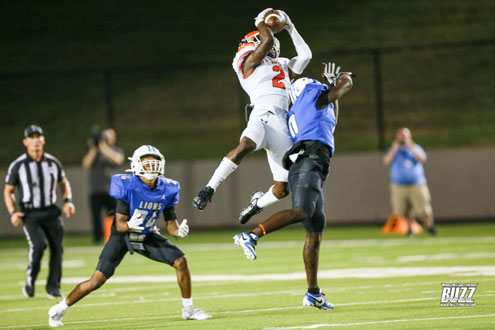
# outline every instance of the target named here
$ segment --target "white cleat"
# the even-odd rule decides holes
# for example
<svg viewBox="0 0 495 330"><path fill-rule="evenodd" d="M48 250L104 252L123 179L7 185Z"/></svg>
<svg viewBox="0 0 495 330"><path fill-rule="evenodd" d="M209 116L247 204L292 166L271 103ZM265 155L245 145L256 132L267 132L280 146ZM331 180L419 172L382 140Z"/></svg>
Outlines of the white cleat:
<svg viewBox="0 0 495 330"><path fill-rule="evenodd" d="M188 309L182 309L182 318L185 320L203 320L210 319L213 317L202 310L200 309L190 308Z"/></svg>
<svg viewBox="0 0 495 330"><path fill-rule="evenodd" d="M254 260L257 258L256 252L255 251L255 247L257 244L258 237L254 234L252 235L248 233L241 233L239 234L238 234L233 237L234 241L235 244L243 249L244 254L246 255L247 259Z"/></svg>
<svg viewBox="0 0 495 330"><path fill-rule="evenodd" d="M57 303L49 309L48 313L49 315L49 322L48 322L50 327L59 327L63 326L62 319L66 313L67 309L65 309L59 304L61 303Z"/></svg>
<svg viewBox="0 0 495 330"><path fill-rule="evenodd" d="M319 294L312 294L308 292L305 295L303 299L303 306L308 307L314 307L323 310L329 310L334 308L334 305L326 300L323 293L322 294L321 289Z"/></svg>

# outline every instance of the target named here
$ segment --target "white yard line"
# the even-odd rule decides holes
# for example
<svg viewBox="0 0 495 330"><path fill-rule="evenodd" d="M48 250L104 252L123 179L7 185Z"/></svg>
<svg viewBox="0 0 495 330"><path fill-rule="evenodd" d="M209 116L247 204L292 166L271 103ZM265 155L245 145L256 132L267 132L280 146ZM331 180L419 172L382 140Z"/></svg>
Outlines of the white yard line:
<svg viewBox="0 0 495 330"><path fill-rule="evenodd" d="M294 294L296 291L290 290L292 291L278 291L258 293L243 293L218 295L199 296L195 296L193 300L201 300L205 299L209 300L216 299L234 298L241 297L254 297L277 294ZM414 298L408 299L388 300L376 301L358 302L340 303L336 306L344 306L365 305L378 304L397 303L419 301L437 300L440 301L440 295L434 297ZM101 306L114 305L128 304L131 302L127 299L124 301L116 301L97 303L81 303L76 305L78 308L83 307L89 307L89 308ZM285 309L302 308L298 306L289 306L291 307L286 307L263 309L257 309L237 311L218 312L217 314L226 313L245 313L261 311L265 311ZM136 300L132 302L133 304L144 303L152 303L172 301L180 301L180 298L143 299ZM19 308L0 310L0 313L23 312L34 310L47 310L47 306L39 306L41 307ZM493 297L495 294L482 294L475 297L487 297L485 296ZM301 290L297 292L302 296Z"/></svg>
<svg viewBox="0 0 495 330"><path fill-rule="evenodd" d="M304 329L315 329L323 327L345 327L366 325L379 324L406 322L431 321L438 320L461 319L474 318L495 317L495 314L485 314L481 315L477 315L457 316L447 317L425 318L403 319L391 320L379 321L363 322L340 324L316 324L304 326L286 327L268 327L262 329L266 330L281 330Z"/></svg>
<svg viewBox="0 0 495 330"><path fill-rule="evenodd" d="M279 327L263 328L267 330L312 329L320 327L335 327L348 326L365 325L387 323L406 322L425 321L449 319L469 318L488 317L494 317L495 314L486 314L482 315L476 315L452 317L426 318L380 321L364 322L344 324L318 324L306 326L290 327ZM146 320L181 319L180 315L176 315L143 317L133 317L95 320L75 321L70 322L64 321L64 324L68 325L73 324L83 324L109 322L121 321ZM257 313L296 309L303 309L303 306L290 306L286 307L268 308L235 311L227 311L211 313L213 316L217 315L247 313ZM6 326L0 327L0 329L8 329L28 327L42 327L47 325L45 324L25 324L27 325ZM391 303L412 301L425 300L436 300L438 297L430 298L403 300L396 300L386 301L386 303ZM384 303L382 300L377 302L365 302L341 304L337 306L356 305L360 304L365 305L376 303ZM142 301L136 301L133 303L138 303ZM124 303L130 303L128 301ZM47 309L46 307L42 309Z"/></svg>
<svg viewBox="0 0 495 330"><path fill-rule="evenodd" d="M439 245L463 243L495 243L495 236L482 236L480 237L449 237L444 238L438 237L430 238L419 238L411 240L404 237L399 238L367 239L349 239L337 240L327 239L322 242L322 247L357 247L380 246L415 245L419 245L423 246L430 245ZM190 251L234 250L239 248L232 242L216 243L189 243L181 242L180 246L185 252ZM265 248L296 248L303 246L305 240L283 241L270 241L268 237L259 244ZM84 247L67 247L64 252L68 255L71 254L80 254L97 253L101 251L104 246L86 246ZM0 251L0 257L5 256L11 256L14 254L25 255L27 248L13 248Z"/></svg>
<svg viewBox="0 0 495 330"><path fill-rule="evenodd" d="M421 276L445 275L456 276L495 276L495 266L441 266L437 267L433 266L429 267L381 267L351 268L327 270L320 270L318 273L318 279L336 279L359 278L366 278L370 279ZM294 272L292 273L264 274L245 275L241 274L221 275L222 274L205 275L193 275L192 278L193 283L220 281L228 282L237 281L253 282L258 281L269 281L274 280L278 281L301 280L307 279L305 272ZM131 283L175 283L177 280L175 275L150 276L115 276L109 279L108 283L118 284ZM86 280L86 277L66 277L62 279L62 283L67 284L77 284ZM40 280L36 283L43 286L46 281Z"/></svg>
<svg viewBox="0 0 495 330"><path fill-rule="evenodd" d="M439 254L419 255L401 256L397 258L398 263L399 262L427 261L448 260L456 260L467 259L471 260L476 259L495 258L495 252L477 252L475 253L447 253Z"/></svg>

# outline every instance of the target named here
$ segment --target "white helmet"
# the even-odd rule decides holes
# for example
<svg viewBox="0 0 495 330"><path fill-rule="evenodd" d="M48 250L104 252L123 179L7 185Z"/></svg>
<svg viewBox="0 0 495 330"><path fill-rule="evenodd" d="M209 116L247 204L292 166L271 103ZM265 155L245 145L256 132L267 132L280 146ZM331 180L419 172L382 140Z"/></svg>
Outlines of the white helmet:
<svg viewBox="0 0 495 330"><path fill-rule="evenodd" d="M289 94L292 104L294 104L299 96L302 92L307 84L314 83L321 84L320 82L312 78L303 77L298 79L293 83L292 83L291 87L289 91Z"/></svg>
<svg viewBox="0 0 495 330"><path fill-rule="evenodd" d="M142 145L134 151L133 155L129 158L131 162L131 169L126 170L127 172L131 172L136 175L141 176L149 180L154 180L159 176L164 174L165 163L165 159L158 149L153 146L149 145ZM150 159L142 161L142 158L146 156L150 156L156 159Z"/></svg>

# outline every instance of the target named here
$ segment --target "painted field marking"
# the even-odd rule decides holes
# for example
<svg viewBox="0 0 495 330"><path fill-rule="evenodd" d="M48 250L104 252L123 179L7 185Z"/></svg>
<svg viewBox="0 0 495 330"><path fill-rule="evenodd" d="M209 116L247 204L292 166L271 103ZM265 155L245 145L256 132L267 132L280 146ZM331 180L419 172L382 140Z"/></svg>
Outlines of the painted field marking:
<svg viewBox="0 0 495 330"><path fill-rule="evenodd" d="M377 321L342 324L318 324L306 326L290 327L275 327L263 328L266 330L279 330L302 329L314 329L320 327L331 327L354 326L387 323L406 322L425 321L449 319L475 318L484 317L494 317L495 314L485 314L481 315L460 316L452 317L426 318L407 319L399 320ZM175 315L161 316L153 316L118 318L110 319L92 320L78 321L64 322L65 325L74 324L82 324L97 323L122 321L149 320L181 319L181 315ZM213 313L210 314L214 315L248 313L255 313L285 310L308 308L301 306L293 306L289 307L284 307L260 309L256 309L236 311L228 311ZM46 326L46 322L42 324L32 324L12 326L2 326L0 329L8 329L28 327L41 327ZM363 302L360 304L367 304L370 302Z"/></svg>
<svg viewBox="0 0 495 330"><path fill-rule="evenodd" d="M198 296L193 297L195 300L208 299L208 300L215 299L219 299L239 297L245 297L256 296L271 295L279 293L291 294L295 291L273 291L275 292L252 293L244 293L220 295ZM357 305L378 304L395 303L419 301L439 300L439 297L426 297L422 298L415 298L407 299L389 300L365 302L338 303L337 306L350 306ZM121 301L116 301L114 300L110 302L78 304L75 306L82 307L94 307L112 305L130 304L129 300ZM19 308L0 310L0 313L22 312L36 310L47 310L47 306L39 306L41 307ZM134 304L141 303L150 303L174 301L180 301L180 298L145 299L141 299L133 301ZM225 312L218 312L221 313L229 313L252 312L260 311L257 308L252 310L248 310ZM283 307L272 309L261 309L264 311L283 309L299 308L300 307ZM476 297L487 297L485 296L493 297L495 294L483 294ZM301 292L298 293L302 296Z"/></svg>
<svg viewBox="0 0 495 330"><path fill-rule="evenodd" d="M495 276L495 266L442 266L438 267L378 267L350 268L327 270L320 270L318 273L318 279L332 279L365 278L371 279L382 278L424 276L440 275L461 276ZM277 281L300 280L306 279L306 272L295 272L291 273L265 274L244 275L242 274L220 275L192 275L192 283L219 281L231 282L236 281L242 281L251 282L276 280ZM114 276L107 281L114 284L118 283L122 284L127 283L157 283L170 282L175 283L177 280L175 275L152 276ZM86 277L67 277L62 279L62 283L67 284L77 284L86 280ZM43 281L36 282L41 285L46 283Z"/></svg>
<svg viewBox="0 0 495 330"><path fill-rule="evenodd" d="M479 237L449 237L443 238L439 237L433 238L420 238L413 240L405 238L355 239L342 239L336 240L328 239L322 241L322 247L357 247L380 246L415 245L439 245L465 243L495 243L495 236L481 236ZM233 243L183 243L179 246L186 252L191 251L235 250L239 248ZM259 244L264 248L297 248L303 246L304 242L302 239L301 241L265 241ZM87 246L83 247L68 247L64 249L65 255L76 254L85 254L92 253L97 254L102 250L103 246ZM6 256L10 257L14 254L25 255L27 250L26 248L13 248L0 251L0 257Z"/></svg>
<svg viewBox="0 0 495 330"><path fill-rule="evenodd" d="M316 324L304 326L286 327L270 327L262 328L265 330L281 330L304 329L316 329L322 327L341 327L356 326L378 324L396 323L403 322L431 321L438 320L459 319L472 318L495 317L495 314L485 314L483 315L479 315L457 316L447 317L425 318L403 319L392 320L378 321L362 322L342 324Z"/></svg>

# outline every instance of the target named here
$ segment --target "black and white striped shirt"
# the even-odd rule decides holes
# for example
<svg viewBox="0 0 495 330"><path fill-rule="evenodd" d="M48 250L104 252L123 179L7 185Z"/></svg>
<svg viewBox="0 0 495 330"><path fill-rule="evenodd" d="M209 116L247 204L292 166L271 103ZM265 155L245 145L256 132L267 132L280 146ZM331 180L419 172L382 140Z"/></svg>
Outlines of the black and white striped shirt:
<svg viewBox="0 0 495 330"><path fill-rule="evenodd" d="M8 185L19 186L19 201L22 210L26 210L46 208L55 204L57 199L56 188L58 183L65 177L65 173L60 162L53 156L47 153L43 154L41 161L37 162L32 159L26 152L10 164L5 181Z"/></svg>

